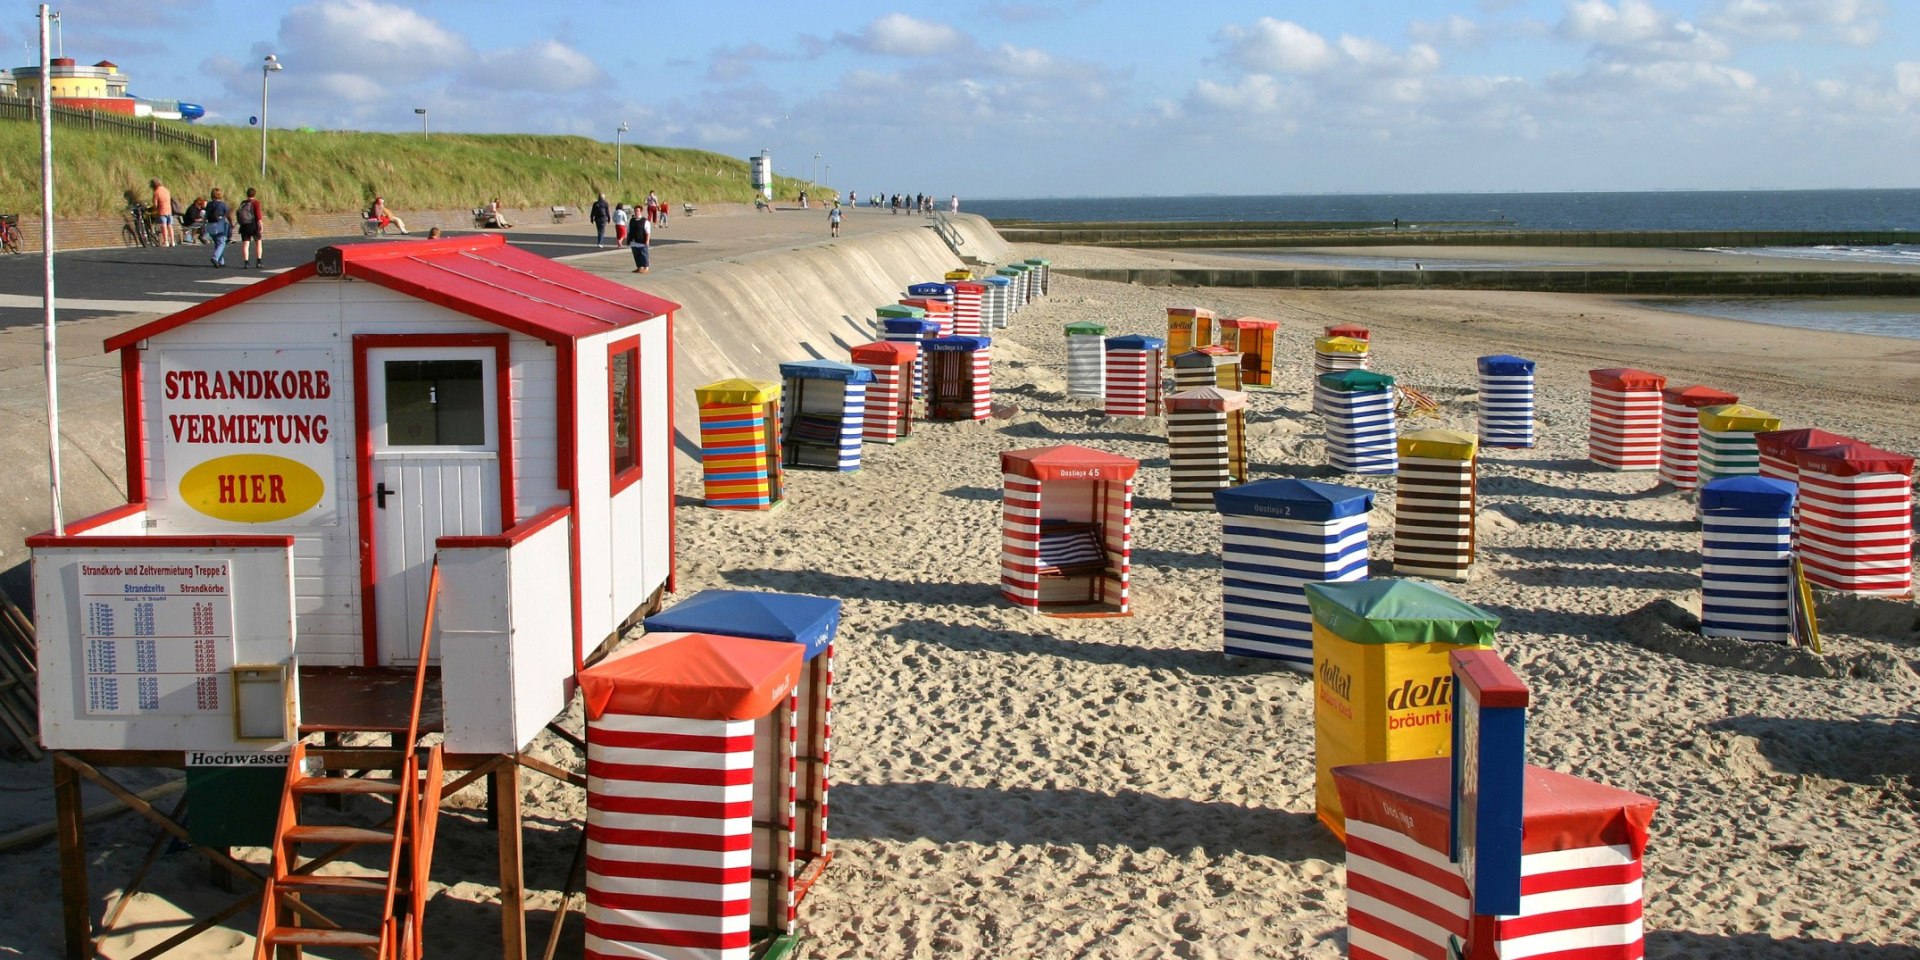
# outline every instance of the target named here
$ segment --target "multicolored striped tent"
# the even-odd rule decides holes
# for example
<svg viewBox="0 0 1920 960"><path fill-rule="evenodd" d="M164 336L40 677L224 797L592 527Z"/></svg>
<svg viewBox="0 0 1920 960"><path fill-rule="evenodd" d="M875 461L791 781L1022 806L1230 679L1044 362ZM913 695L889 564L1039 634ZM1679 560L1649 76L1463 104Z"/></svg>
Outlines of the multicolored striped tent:
<svg viewBox="0 0 1920 960"><path fill-rule="evenodd" d="M706 502L709 507L728 509L768 509L784 501L783 472L779 450L781 385L777 382L728 379L694 389L700 414L703 476Z"/></svg>

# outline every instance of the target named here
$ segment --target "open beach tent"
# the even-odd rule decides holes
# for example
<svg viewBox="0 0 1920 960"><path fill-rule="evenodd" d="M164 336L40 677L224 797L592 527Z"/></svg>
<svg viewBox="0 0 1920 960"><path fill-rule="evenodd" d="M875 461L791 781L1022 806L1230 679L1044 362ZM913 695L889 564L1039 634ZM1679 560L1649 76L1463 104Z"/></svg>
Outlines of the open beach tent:
<svg viewBox="0 0 1920 960"><path fill-rule="evenodd" d="M1134 479L1139 465L1137 460L1077 445L1069 444L1001 452L1003 494L1000 586L1002 594L1014 604L1037 611L1046 607L1083 607L1091 615L1128 615Z"/></svg>
<svg viewBox="0 0 1920 960"><path fill-rule="evenodd" d="M702 632L799 644L808 661L827 649L837 630L842 606L839 600L808 595L707 588L642 621L647 632Z"/></svg>

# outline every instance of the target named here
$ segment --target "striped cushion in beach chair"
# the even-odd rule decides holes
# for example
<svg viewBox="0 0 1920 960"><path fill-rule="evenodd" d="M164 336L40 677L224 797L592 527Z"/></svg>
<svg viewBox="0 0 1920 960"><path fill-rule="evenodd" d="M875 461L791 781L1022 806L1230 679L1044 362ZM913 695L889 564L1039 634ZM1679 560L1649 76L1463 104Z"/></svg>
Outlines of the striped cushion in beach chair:
<svg viewBox="0 0 1920 960"><path fill-rule="evenodd" d="M1060 577L1082 575L1105 571L1107 564L1106 552L1092 524L1044 524L1037 545L1037 563L1039 575L1045 577Z"/></svg>

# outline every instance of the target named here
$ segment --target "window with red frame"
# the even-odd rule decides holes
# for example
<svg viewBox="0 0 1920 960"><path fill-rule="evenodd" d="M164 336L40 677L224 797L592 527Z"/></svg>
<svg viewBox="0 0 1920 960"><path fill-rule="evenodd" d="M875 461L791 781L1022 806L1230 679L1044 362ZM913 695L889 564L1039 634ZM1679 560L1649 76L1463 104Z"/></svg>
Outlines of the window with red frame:
<svg viewBox="0 0 1920 960"><path fill-rule="evenodd" d="M640 472L640 457L637 433L640 421L639 394L639 349L637 343L616 347L610 355L609 374L609 392L612 477L616 489L638 477Z"/></svg>

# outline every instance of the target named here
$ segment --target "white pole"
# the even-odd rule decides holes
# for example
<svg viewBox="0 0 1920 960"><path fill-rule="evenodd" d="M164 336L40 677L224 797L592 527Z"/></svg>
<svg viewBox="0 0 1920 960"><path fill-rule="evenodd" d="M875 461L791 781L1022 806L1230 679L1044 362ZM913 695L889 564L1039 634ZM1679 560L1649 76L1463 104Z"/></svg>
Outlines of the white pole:
<svg viewBox="0 0 1920 960"><path fill-rule="evenodd" d="M51 530L57 536L65 535L61 488L60 438L57 380L56 309L55 305L53 171L49 27L58 18L45 3L39 6L40 32L40 104L42 223L41 235L43 270L43 363L45 376L48 434L49 491L52 515Z"/></svg>
<svg viewBox="0 0 1920 960"><path fill-rule="evenodd" d="M270 63L263 63L262 84L262 103L260 115L260 133L261 137L260 158L260 174L264 184L268 166L267 153L268 148L267 133L268 81L270 67ZM269 55L267 60L271 61L273 56Z"/></svg>

